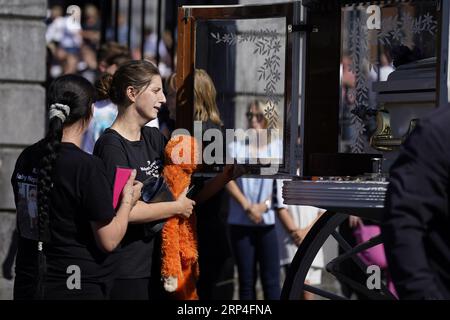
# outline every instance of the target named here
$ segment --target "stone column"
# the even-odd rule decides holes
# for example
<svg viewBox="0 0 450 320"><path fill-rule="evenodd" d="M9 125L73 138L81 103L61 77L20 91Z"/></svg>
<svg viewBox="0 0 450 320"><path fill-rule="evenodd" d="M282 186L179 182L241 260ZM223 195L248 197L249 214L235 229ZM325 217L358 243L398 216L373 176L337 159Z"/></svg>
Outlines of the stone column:
<svg viewBox="0 0 450 320"><path fill-rule="evenodd" d="M0 0L0 264L3 262L10 246L12 233L15 228L15 209L13 195L10 180L16 159L23 149L44 136L45 128L45 90L43 86L46 75L45 17L46 13L47 1L43 0ZM12 299L12 281L6 281L0 272L0 299Z"/></svg>

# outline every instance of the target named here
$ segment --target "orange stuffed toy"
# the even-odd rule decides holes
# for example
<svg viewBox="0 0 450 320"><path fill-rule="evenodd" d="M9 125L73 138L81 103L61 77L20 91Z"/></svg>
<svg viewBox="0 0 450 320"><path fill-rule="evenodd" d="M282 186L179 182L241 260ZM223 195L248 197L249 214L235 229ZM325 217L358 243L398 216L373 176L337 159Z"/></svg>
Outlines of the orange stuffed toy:
<svg viewBox="0 0 450 320"><path fill-rule="evenodd" d="M169 218L166 222L162 230L162 255L161 272L164 283L165 290L169 292L174 292L175 299L188 300L198 299L196 288L196 284L199 274L196 228L196 220L194 212L188 219L176 216ZM165 164L162 174L171 192L175 199L191 184L191 176L196 168L197 144L195 138L185 135L178 135L171 138L167 144L165 150Z"/></svg>

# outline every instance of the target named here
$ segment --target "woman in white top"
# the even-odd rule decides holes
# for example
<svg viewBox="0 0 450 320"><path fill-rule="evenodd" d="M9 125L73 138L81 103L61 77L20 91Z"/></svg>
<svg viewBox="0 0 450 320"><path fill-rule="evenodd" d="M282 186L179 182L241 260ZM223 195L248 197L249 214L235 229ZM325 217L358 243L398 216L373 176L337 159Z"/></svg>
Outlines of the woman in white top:
<svg viewBox="0 0 450 320"><path fill-rule="evenodd" d="M292 205L287 205L283 204L282 191L283 180L276 180L276 201L275 208L278 214L276 225L278 240L280 259L280 266L285 268L285 271L287 271L295 255L300 244L313 225L323 213L325 210L310 206ZM305 283L312 285L321 285L322 271L324 267L324 255L322 247L313 261L305 279ZM303 299L308 300L313 299L313 295L305 291Z"/></svg>
<svg viewBox="0 0 450 320"><path fill-rule="evenodd" d="M230 226L231 241L238 270L239 280L239 296L241 300L256 299L256 292L255 288L257 276L256 269L258 263L265 299L279 299L280 293L280 274L277 239L275 227L275 214L271 205L273 186L273 179L249 178L239 178L227 184L227 189L231 195L228 222ZM249 128L255 129L258 143L237 142L230 145L233 158L239 158L248 154L261 159L270 158L278 158L280 141L269 141L262 136L268 134L268 121L265 117L263 104L259 101L254 101L249 107L247 114Z"/></svg>

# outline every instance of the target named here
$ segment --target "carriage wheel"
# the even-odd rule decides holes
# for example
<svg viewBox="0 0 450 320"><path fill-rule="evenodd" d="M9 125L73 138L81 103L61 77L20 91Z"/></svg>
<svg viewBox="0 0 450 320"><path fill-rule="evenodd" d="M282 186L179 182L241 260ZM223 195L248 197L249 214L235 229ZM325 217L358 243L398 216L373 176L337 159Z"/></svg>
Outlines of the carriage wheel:
<svg viewBox="0 0 450 320"><path fill-rule="evenodd" d="M327 211L320 217L310 230L298 249L287 274L282 290L281 299L286 300L300 300L304 290L328 299L337 300L345 300L348 298L305 284L304 282L307 274L316 255L327 239L332 236L344 250L345 253L332 260L326 267L327 271L340 281L346 283L355 291L363 294L371 299L382 300L395 298L386 287L383 283L380 289L369 290L365 283L358 283L346 275L339 272L339 263L347 259L351 259L366 273L366 265L359 258L356 254L362 251L381 243L381 237L375 237L368 241L353 248L344 240L340 234L336 232L336 228L349 216L347 214L337 213Z"/></svg>

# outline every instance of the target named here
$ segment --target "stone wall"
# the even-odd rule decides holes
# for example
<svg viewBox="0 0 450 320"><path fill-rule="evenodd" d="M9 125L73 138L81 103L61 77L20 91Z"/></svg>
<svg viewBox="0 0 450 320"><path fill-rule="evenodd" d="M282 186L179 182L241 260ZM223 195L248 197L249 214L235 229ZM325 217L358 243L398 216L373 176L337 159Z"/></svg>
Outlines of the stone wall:
<svg viewBox="0 0 450 320"><path fill-rule="evenodd" d="M44 136L45 127L45 91L42 84L45 80L46 71L45 25L44 20L46 14L47 0L0 0L0 261L3 265L10 246L12 234L15 228L15 217L13 197L10 182L11 176L17 157L24 148ZM0 275L0 299L12 299L12 281L3 279L3 271Z"/></svg>

